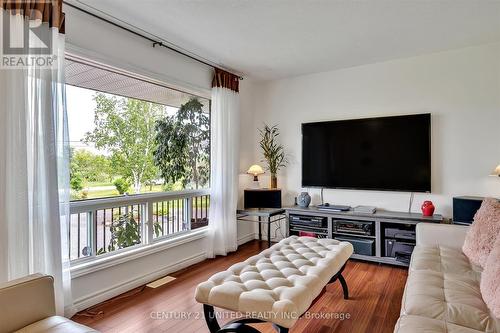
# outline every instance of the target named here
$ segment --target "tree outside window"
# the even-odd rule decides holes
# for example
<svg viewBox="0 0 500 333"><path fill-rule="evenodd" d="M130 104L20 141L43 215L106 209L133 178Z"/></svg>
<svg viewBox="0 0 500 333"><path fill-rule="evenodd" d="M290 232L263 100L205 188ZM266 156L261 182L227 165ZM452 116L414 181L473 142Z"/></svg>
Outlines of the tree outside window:
<svg viewBox="0 0 500 333"><path fill-rule="evenodd" d="M198 98L191 98L176 110L157 103L97 92L93 96L94 107L93 114L93 129L86 132L81 142L95 150L71 148L71 186L74 199L82 199L117 195L158 191L167 191L207 187L210 179L210 117L203 104Z"/></svg>

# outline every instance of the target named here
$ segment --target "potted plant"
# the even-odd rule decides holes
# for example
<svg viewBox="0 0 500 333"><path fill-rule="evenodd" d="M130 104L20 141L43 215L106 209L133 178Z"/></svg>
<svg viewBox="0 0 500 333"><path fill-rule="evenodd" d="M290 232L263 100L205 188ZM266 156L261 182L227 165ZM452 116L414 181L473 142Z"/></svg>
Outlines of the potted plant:
<svg viewBox="0 0 500 333"><path fill-rule="evenodd" d="M267 162L267 168L271 175L271 188L277 188L277 174L280 169L286 166L288 162L285 155L283 145L279 144L277 140L280 133L277 125L269 126L266 124L264 124L264 128L259 130L261 136L260 145L261 149L262 149L265 162Z"/></svg>

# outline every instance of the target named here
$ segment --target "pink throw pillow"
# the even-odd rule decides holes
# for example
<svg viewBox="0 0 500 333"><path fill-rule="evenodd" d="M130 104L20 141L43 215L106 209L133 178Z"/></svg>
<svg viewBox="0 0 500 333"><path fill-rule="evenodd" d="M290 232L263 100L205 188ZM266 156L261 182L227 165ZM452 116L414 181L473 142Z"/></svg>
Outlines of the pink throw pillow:
<svg viewBox="0 0 500 333"><path fill-rule="evenodd" d="M497 199L491 198L484 199L480 208L474 217L474 221L467 233L462 250L472 263L481 267L484 268L489 255L494 245L496 238L500 231L500 203Z"/></svg>
<svg viewBox="0 0 500 333"><path fill-rule="evenodd" d="M500 319L500 237L498 237L491 252L486 262L486 264L481 276L480 288L483 299L492 313L496 318Z"/></svg>

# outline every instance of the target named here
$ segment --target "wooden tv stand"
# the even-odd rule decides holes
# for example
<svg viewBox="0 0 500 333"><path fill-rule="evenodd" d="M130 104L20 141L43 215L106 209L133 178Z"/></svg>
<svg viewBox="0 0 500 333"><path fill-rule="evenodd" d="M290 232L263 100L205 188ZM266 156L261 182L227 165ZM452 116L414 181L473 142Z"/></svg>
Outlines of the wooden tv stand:
<svg viewBox="0 0 500 333"><path fill-rule="evenodd" d="M374 248L371 255L353 254L351 258L381 263L403 266L408 266L408 262L402 261L401 258L389 257L385 256L386 240L392 241L392 238L386 236L386 229L392 230L400 228L409 231L415 230L415 225L422 222L435 223L442 223L444 218L440 215L435 215L431 217L425 217L418 213L397 212L380 210L373 214L363 214L352 211L342 212L320 210L316 207L302 208L298 206L286 207L287 221L287 235L297 235L299 231L316 233L318 237L331 238L354 238L363 242L374 244ZM373 235L356 235L347 233L335 232L333 229L334 221L352 221L365 223L369 223L374 227ZM301 215L304 219L311 218L323 222L323 227L316 227L298 226L290 219ZM415 241L407 240L408 244Z"/></svg>

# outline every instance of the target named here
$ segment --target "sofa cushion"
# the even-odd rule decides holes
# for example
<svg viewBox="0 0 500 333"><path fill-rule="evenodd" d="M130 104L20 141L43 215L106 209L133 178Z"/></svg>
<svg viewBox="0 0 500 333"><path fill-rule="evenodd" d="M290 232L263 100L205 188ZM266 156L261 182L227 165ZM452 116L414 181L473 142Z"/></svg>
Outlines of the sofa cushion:
<svg viewBox="0 0 500 333"><path fill-rule="evenodd" d="M52 316L36 322L25 327L13 333L98 333L98 331L92 329L74 322L64 317L56 316Z"/></svg>
<svg viewBox="0 0 500 333"><path fill-rule="evenodd" d="M469 275L477 279L480 279L482 268L479 266L472 264L464 254L460 250L444 246L416 246L413 253L410 265L410 272L415 271L423 271L427 270L455 274L461 274Z"/></svg>
<svg viewBox="0 0 500 333"><path fill-rule="evenodd" d="M435 329L439 329L435 332L452 332L441 329L453 326L453 331L458 332L500 332L500 321L492 317L486 305L482 299L479 285L481 277L480 267L472 265L461 251L454 249L440 246L428 247L417 246L413 252L409 275L405 289L401 310L402 316L414 316L437 320L437 322L425 320L433 328L428 331L433 333ZM428 332L415 330L411 332ZM408 321L413 319L401 319ZM399 332L407 332L403 330Z"/></svg>
<svg viewBox="0 0 500 333"><path fill-rule="evenodd" d="M398 321L395 328L395 332L400 333L481 333L484 331L479 331L450 323L445 321L429 318L418 316L412 316L410 315L401 317Z"/></svg>
<svg viewBox="0 0 500 333"><path fill-rule="evenodd" d="M496 318L500 319L500 237L497 237L494 247L491 252L486 263L485 268L482 275L480 285L481 292L484 300L487 305L493 314ZM500 224L500 220L498 223Z"/></svg>
<svg viewBox="0 0 500 333"><path fill-rule="evenodd" d="M467 233L463 247L464 254L468 257L471 262L484 268L485 264L497 237L500 231L500 202L499 200L491 198L484 199L480 208L474 217L474 221Z"/></svg>

